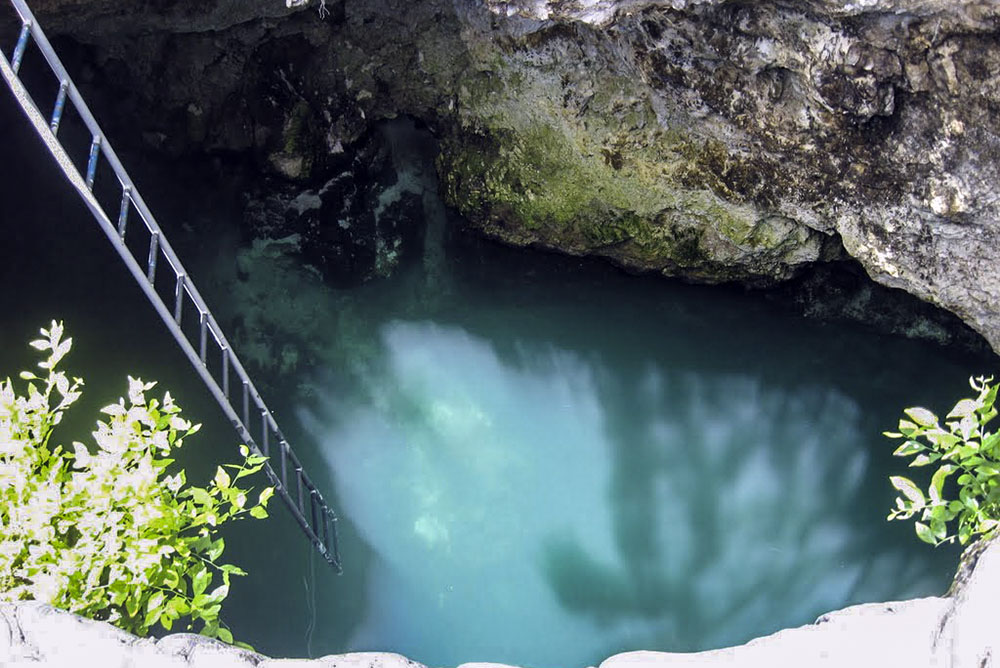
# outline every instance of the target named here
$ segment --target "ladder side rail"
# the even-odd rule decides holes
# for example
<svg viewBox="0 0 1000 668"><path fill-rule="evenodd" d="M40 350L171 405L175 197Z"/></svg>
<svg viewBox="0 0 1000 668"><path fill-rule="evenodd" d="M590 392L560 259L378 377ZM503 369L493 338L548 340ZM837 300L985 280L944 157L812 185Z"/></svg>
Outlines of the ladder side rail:
<svg viewBox="0 0 1000 668"><path fill-rule="evenodd" d="M296 467L301 468L305 483L308 489L316 494L318 502L320 502L324 510L329 513L332 517L337 518L336 512L325 502L319 489L307 474L302 466L298 457L290 447L280 428L276 422L272 414L268 412L267 417L268 421L268 425L277 438L276 444L280 449L280 444L283 443L287 446L287 452L289 457ZM282 453L286 450L282 448Z"/></svg>
<svg viewBox="0 0 1000 668"><path fill-rule="evenodd" d="M207 331L220 355L225 351L224 362L232 367L242 384L246 383L251 401L260 411L266 411L267 423L280 438L284 440L273 416L225 337L216 321L177 257L171 250L168 241L160 234L160 249L176 277L185 276L183 291L194 306L205 315ZM239 414L231 396L227 395L212 372L207 362L202 362L200 351L195 348L171 315L168 327L179 332L190 349L189 358L209 384L217 401L225 405L223 409L241 438L255 454L265 454L251 432L250 427ZM274 468L274 458L270 457L264 466L264 470L275 489L309 538L328 562L341 572L342 568L335 539L331 540L312 527L302 510L298 508L291 494ZM317 501L334 517L335 513L323 499L318 489L310 483L310 487L318 497ZM286 445L281 454L292 453L291 447ZM163 313L170 311L164 304L164 310L160 315L166 319Z"/></svg>
<svg viewBox="0 0 1000 668"><path fill-rule="evenodd" d="M31 96L21 83L4 54L0 53L0 69L19 102L65 175L81 197L170 331L241 437L254 452L261 453L250 432L196 350L180 327L131 251L124 243L118 231L53 133ZM271 414L209 309L180 262L102 131L23 0L11 0L62 87L66 85L68 97L109 162L127 196L132 202L150 234L158 238L156 253L163 253L176 277L185 276L183 287L196 308L207 316L209 331L219 347L228 351L227 358L237 375L247 386L255 404L267 415L267 424L273 427L280 440L284 440ZM330 549L297 506L268 461L264 467L267 475L301 527L326 560L340 572L341 566L337 552ZM306 481L312 496L332 518L336 516L306 475ZM286 441L281 450L297 459ZM304 475L301 465L296 465L300 475Z"/></svg>
<svg viewBox="0 0 1000 668"><path fill-rule="evenodd" d="M32 37L59 81L68 83L67 96L93 137L99 142L101 154L106 158L124 190L129 188L128 195L150 233L159 236L159 246L175 271L189 276L161 229L152 213L110 144L76 86L62 64L40 26L24 0L10 0L25 24L29 26ZM185 287L199 312L206 313L210 330L220 345L228 348L232 364L238 376L249 384L251 396L260 408L265 408L259 392L242 365L193 281L186 280Z"/></svg>
<svg viewBox="0 0 1000 668"><path fill-rule="evenodd" d="M206 326L221 353L224 345L228 351L228 360L240 381L247 386L250 400L260 411L266 411L270 424L277 426L259 392L222 332L220 327L192 281L188 277L184 282L184 290L195 307L206 319ZM257 454L265 454L233 404L231 398L225 395L208 366L202 362L200 352L176 324L171 313L169 327L187 342L189 359L210 386L217 401L221 404L225 403L224 410L242 439ZM303 509L298 507L289 491L285 490L280 478L274 470L270 459L264 466L265 472L303 530L328 562L340 572L342 567L337 553L331 549L330 541L324 541L317 529L313 527ZM182 274L189 277L179 259L162 233L134 185L129 195L150 234L159 233L159 251L163 253L176 276ZM299 465L300 471L311 494L328 512L333 513L319 491ZM159 301L159 296L143 275L143 286L148 285ZM290 445L287 452L292 452Z"/></svg>

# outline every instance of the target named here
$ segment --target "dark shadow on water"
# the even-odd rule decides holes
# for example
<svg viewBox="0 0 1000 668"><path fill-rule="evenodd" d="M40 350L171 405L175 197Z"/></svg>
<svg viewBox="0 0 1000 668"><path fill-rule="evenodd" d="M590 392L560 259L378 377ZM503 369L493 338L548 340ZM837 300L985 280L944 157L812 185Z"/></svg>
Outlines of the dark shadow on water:
<svg viewBox="0 0 1000 668"><path fill-rule="evenodd" d="M203 431L189 440L179 460L193 481L209 479L217 464L237 458L236 435L90 215L63 177L6 90L0 93L0 128L5 139L4 158L7 165L0 193L0 218L5 233L0 251L0 375L15 376L19 370L32 367L38 359L26 345L52 319L64 320L75 347L64 364L68 371L87 380L84 394L55 435L65 441L82 439L98 417L98 410L125 393L127 374L158 380L158 391L169 390L192 420L203 423ZM275 500L271 517L264 522L245 522L226 529L227 557L250 572L249 577L235 580L223 613L238 639L250 641L261 651L280 656L304 657L307 653L306 630L313 616L306 586L319 590L311 648L314 656L342 651L354 620L363 618L369 555L346 517L340 525L351 576L342 579L317 556L311 583L309 563L312 550L287 511ZM172 165L121 156L140 187L164 230L180 240L177 250L195 272L206 265L204 244L186 242L183 225L232 214L234 202L213 189L211 197L197 189L216 185L188 165ZM282 425L316 482L336 502L336 491L324 467L317 468L307 440L288 426Z"/></svg>

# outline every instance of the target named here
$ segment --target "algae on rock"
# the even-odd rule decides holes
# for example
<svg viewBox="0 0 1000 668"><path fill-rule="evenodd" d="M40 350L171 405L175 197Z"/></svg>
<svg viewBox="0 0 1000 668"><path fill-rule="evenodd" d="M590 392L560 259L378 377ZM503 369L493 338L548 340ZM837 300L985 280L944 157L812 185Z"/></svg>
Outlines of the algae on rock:
<svg viewBox="0 0 1000 668"><path fill-rule="evenodd" d="M606 256L626 267L710 282L737 280L762 284L789 277L799 265L815 261L821 253L822 235L786 217L778 216L725 186L724 177L753 169L720 151L718 142L703 140L680 123L664 130L643 90L622 74L589 68L568 71L558 54L575 48L587 62L587 51L604 48L584 27L544 36L500 56L494 52L461 86L457 95L456 128L445 140L439 162L446 196L472 223L490 235L515 244L544 246L574 253ZM557 48L544 46L550 40L565 42ZM594 62L611 56L593 54Z"/></svg>

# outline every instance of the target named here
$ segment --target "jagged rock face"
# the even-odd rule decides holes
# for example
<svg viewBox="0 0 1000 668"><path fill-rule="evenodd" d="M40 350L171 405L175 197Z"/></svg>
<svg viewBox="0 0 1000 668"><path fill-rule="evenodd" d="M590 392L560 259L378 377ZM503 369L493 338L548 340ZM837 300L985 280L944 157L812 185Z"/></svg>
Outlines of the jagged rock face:
<svg viewBox="0 0 1000 668"><path fill-rule="evenodd" d="M173 153L220 150L252 156L258 168L288 181L320 189L337 164L364 142L374 123L403 113L425 121L443 141L438 166L446 198L476 227L505 241L605 256L627 267L707 282L728 280L764 285L791 277L804 265L849 254L876 280L953 311L1000 350L1000 281L991 266L996 259L1000 143L993 130L1000 122L1000 6L981 0L826 0L738 2L730 0L506 0L327 0L324 11L292 11L276 0L214 3L168 0L136 5L118 0L38 0L38 10L49 31L70 34L80 45L81 78L110 101L100 118L125 118L118 136Z"/></svg>
<svg viewBox="0 0 1000 668"><path fill-rule="evenodd" d="M501 203L490 218L497 228L523 217L544 228L530 237L553 238L562 247L561 231L593 216L599 221L570 236L576 242L598 236L609 245L595 248L626 263L700 279L779 277L822 254L822 239L838 239L875 279L952 310L985 335L995 349L1000 341L1000 323L995 314L1000 286L989 259L998 240L996 198L998 142L994 133L1000 53L995 42L999 8L988 2L604 2L489 2L509 36L490 75L501 80L486 94L472 94L461 119L471 133L485 136L487 158L443 159L445 172L457 176L453 197L471 213ZM530 151L540 144L549 147L541 157ZM461 155L461 136L449 155Z"/></svg>

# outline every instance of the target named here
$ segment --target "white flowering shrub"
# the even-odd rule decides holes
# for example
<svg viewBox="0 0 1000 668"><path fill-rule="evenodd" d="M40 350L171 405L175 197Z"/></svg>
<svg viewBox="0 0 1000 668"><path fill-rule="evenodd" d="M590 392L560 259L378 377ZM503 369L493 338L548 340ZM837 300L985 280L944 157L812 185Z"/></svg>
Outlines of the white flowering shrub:
<svg viewBox="0 0 1000 668"><path fill-rule="evenodd" d="M98 422L91 446L75 441L69 449L53 443L53 433L68 408L81 396L82 379L69 377L56 367L70 350L72 339L63 339L63 324L54 322L31 346L48 355L39 365L43 375L23 371L27 393L20 393L9 378L0 383L0 601L38 600L145 636L156 623L169 631L175 624L232 643L234 636L218 616L233 575L246 575L238 566L219 563L225 543L216 533L224 523L249 517L263 518L274 488L266 487L250 502L250 490L236 483L261 469L266 459L241 446L242 464L218 467L214 479L205 487L188 486L184 470L173 471L171 453L200 428L186 420L168 392L159 400L145 396L156 384L129 377L128 397L101 409L107 419Z"/></svg>

